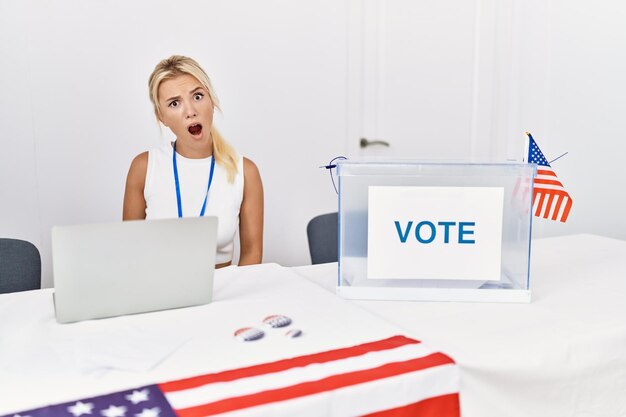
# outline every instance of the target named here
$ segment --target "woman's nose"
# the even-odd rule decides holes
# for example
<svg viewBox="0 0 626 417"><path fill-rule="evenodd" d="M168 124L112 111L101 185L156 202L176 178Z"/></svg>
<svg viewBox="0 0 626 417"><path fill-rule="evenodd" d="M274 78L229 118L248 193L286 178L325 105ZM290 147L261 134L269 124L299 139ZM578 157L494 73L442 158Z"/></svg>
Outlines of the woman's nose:
<svg viewBox="0 0 626 417"><path fill-rule="evenodd" d="M187 119L198 116L197 115L197 112L194 105L192 104L188 104L185 109L186 113L186 117Z"/></svg>

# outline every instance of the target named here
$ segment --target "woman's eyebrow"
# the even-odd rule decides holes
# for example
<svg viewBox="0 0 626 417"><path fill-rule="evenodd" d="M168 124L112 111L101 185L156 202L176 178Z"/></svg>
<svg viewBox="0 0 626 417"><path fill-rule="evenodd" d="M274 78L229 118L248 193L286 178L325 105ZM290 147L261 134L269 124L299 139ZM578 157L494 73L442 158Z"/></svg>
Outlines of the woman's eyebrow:
<svg viewBox="0 0 626 417"><path fill-rule="evenodd" d="M175 100L180 100L180 96L174 96L176 97L172 97L165 100L167 102L169 102Z"/></svg>
<svg viewBox="0 0 626 417"><path fill-rule="evenodd" d="M193 94L199 90L203 90L204 92L204 87L200 86L198 86L191 90L189 94ZM180 100L182 96L178 95L173 97L172 97L165 100L167 102L175 100Z"/></svg>

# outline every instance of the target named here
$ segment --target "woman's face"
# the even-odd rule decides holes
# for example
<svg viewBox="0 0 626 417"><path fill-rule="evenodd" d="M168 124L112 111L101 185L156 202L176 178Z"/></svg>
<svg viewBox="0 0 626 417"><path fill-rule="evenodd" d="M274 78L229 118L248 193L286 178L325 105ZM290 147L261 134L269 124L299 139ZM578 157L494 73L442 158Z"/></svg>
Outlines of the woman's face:
<svg viewBox="0 0 626 417"><path fill-rule="evenodd" d="M213 121L214 107L208 92L196 78L188 74L184 74L162 82L159 87L158 92L160 112L159 120L173 132L178 140L189 141L196 143L211 142L210 133Z"/></svg>

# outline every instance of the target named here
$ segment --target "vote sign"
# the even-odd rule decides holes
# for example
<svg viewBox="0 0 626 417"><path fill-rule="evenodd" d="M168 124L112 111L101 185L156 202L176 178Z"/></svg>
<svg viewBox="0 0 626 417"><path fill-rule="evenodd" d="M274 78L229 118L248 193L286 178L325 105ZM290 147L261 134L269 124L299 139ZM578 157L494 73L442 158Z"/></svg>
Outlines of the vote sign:
<svg viewBox="0 0 626 417"><path fill-rule="evenodd" d="M368 254L367 263L369 279L439 279L468 280L500 280L501 272L502 222L503 216L503 187L427 187L405 186L369 186L368 191Z"/></svg>

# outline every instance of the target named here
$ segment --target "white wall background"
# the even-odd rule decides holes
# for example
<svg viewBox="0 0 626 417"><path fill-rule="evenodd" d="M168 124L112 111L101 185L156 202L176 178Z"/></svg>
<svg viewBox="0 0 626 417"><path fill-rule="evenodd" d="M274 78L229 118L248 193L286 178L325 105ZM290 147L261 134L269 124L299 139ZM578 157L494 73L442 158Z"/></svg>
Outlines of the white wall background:
<svg viewBox="0 0 626 417"><path fill-rule="evenodd" d="M158 61L174 53L194 56L211 76L225 114L217 119L218 126L239 151L256 162L264 179L266 201L265 260L289 264L309 263L305 231L307 218L336 209L336 197L326 173L318 168L336 154L344 153L347 3L328 0L312 2L263 1L71 1L0 1L0 51L2 63L0 77L0 186L1 194L0 235L32 240L41 250L44 264L44 284L50 285L50 230L53 225L120 220L125 177L133 156L170 138L169 131L157 128L147 94L147 78Z"/></svg>
<svg viewBox="0 0 626 417"><path fill-rule="evenodd" d="M498 87L501 107L508 116L499 118L498 136L507 139L518 137L520 132L531 131L547 158L553 159L565 152L570 153L552 165L573 198L573 210L566 224L537 219L533 223L533 236L550 236L574 233L593 233L626 240L625 200L626 176L622 171L626 145L626 24L626 3L618 0L603 0L598 2L557 0L545 1L527 1L500 2L502 22L510 26L510 38L499 40L508 43L509 58L501 60L500 64L509 66L509 78L502 79ZM508 142L508 153L515 148Z"/></svg>
<svg viewBox="0 0 626 417"><path fill-rule="evenodd" d="M326 171L317 168L338 154L346 154L354 142L353 91L354 60L349 61L356 12L378 0L326 0L306 1L268 0L155 1L91 0L0 0L0 236L21 238L35 242L43 255L45 287L51 285L50 230L53 225L120 220L125 177L130 162L136 154L171 138L155 124L147 93L147 78L157 61L174 53L192 56L207 70L220 97L224 115L215 122L237 149L257 163L264 181L266 202L264 261L292 265L310 263L305 231L307 221L315 215L336 210L336 198ZM569 150L570 154L553 165L575 200L571 217L566 225L537 220L534 225L535 236L588 232L626 239L624 177L619 168L626 150L626 24L626 3L616 0L598 2L553 0L476 0L477 16L492 15L495 28L481 28L488 33L495 59L490 64L489 88L475 93L492 97L489 121L481 119L478 149L489 149L493 158L518 158L523 131L530 130L549 159ZM446 0L450 9L466 0ZM444 125L450 118L444 111L438 116ZM432 48L442 48L432 36Z"/></svg>

